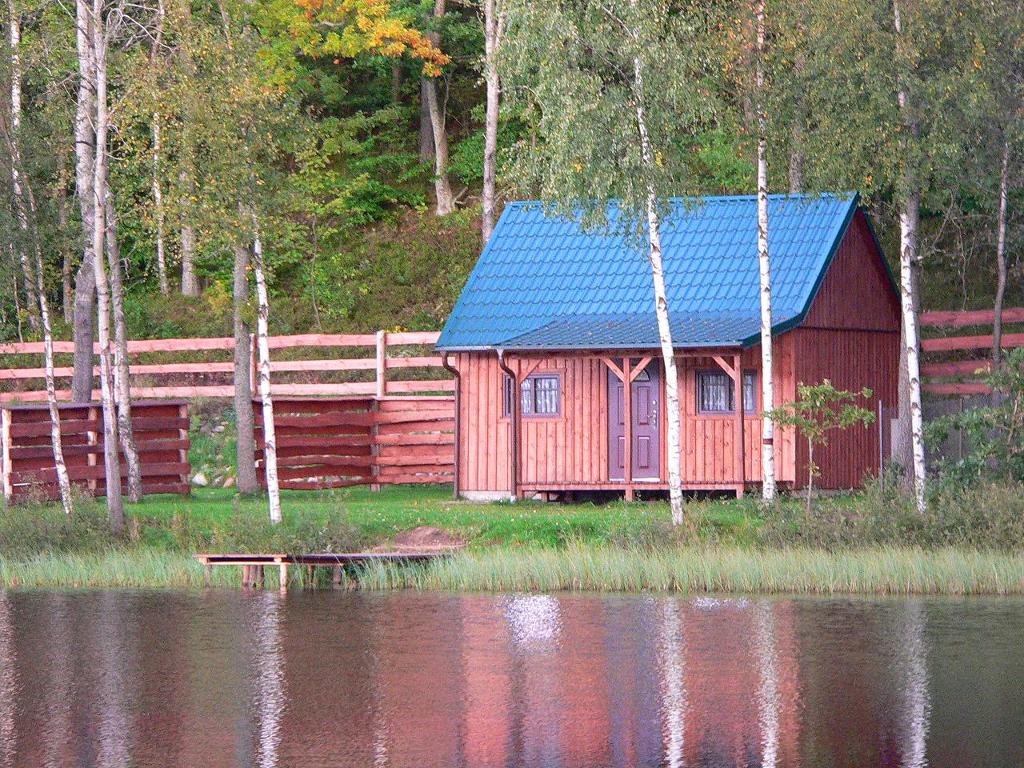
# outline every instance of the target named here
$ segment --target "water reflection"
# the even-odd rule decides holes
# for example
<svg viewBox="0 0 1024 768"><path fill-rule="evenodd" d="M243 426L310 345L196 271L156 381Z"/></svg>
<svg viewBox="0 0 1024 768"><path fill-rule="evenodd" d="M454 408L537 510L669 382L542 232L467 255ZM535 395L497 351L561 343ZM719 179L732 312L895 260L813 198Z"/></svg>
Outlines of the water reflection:
<svg viewBox="0 0 1024 768"><path fill-rule="evenodd" d="M517 595L497 596L226 593L188 594L106 593L0 593L0 766L326 766L588 768L592 766L716 768L720 766L959 766L1018 765L1024 762L1021 637L1024 603L1013 601L856 601L681 599L661 597Z"/></svg>

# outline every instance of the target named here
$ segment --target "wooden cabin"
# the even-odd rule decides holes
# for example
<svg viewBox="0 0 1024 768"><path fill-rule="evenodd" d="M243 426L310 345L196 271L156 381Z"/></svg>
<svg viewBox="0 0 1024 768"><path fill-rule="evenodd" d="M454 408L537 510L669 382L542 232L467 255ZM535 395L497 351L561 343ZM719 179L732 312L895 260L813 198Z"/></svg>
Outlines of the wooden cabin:
<svg viewBox="0 0 1024 768"><path fill-rule="evenodd" d="M457 378L456 487L461 496L477 499L563 495L568 492L621 492L626 496L668 489L664 373L655 318L651 274L645 252L620 235L586 231L573 221L548 216L539 202L509 203L445 325L437 346ZM743 492L761 483L760 308L755 197L743 196L674 201L663 226L664 269L679 379L682 432L681 470L684 490ZM817 383L826 378L843 389L874 391L865 408L895 408L900 330L899 294L871 226L856 197L781 195L769 198L775 392L777 405L795 399L797 382ZM879 470L882 456L878 424L835 433L816 459L822 471L816 484L825 489L854 488ZM806 483L807 449L791 430L776 431L777 480L785 486L798 487Z"/></svg>

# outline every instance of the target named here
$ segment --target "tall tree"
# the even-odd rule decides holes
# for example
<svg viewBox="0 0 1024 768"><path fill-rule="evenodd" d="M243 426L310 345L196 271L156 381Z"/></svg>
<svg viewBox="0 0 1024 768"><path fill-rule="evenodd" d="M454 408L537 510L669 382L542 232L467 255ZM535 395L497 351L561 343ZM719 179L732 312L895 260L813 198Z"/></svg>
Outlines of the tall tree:
<svg viewBox="0 0 1024 768"><path fill-rule="evenodd" d="M761 315L762 407L762 497L765 502L774 502L776 491L774 436L774 382L771 299L772 295L768 229L769 225L768 196L768 119L766 110L765 41L766 35L765 0L755 0L756 36L756 48L755 105L758 129L757 152L757 214L759 275ZM739 402L736 408L743 408Z"/></svg>
<svg viewBox="0 0 1024 768"><path fill-rule="evenodd" d="M616 201L613 225L646 253L652 275L652 309L656 317L666 383L668 470L673 523L683 522L679 385L662 255L661 233L671 208L668 196L686 193L688 151L685 140L708 114L709 102L701 85L707 60L697 33L704 21L696 8L680 8L664 0L640 3L636 0L555 0L542 4L519 0L508 3L501 62L507 98L518 99L536 115L529 138L516 149L515 172L522 188L542 195L552 213L580 220L585 227L608 227L608 203Z"/></svg>
<svg viewBox="0 0 1024 768"><path fill-rule="evenodd" d="M97 332L100 362L100 377L104 432L105 492L109 519L113 531L118 534L123 530L124 522L118 449L119 437L113 381L113 358L110 329L111 313L109 286L103 257L106 237L107 171L108 160L107 151L109 125L107 84L108 78L107 60L112 29L104 12L104 0L94 0L88 17L92 54L95 113L93 117L94 137L92 236L93 265L97 303Z"/></svg>
<svg viewBox="0 0 1024 768"><path fill-rule="evenodd" d="M455 201L448 172L449 157L445 102L439 97L436 78L425 73L422 85L431 125L433 141L435 208L437 216L449 215L455 209ZM446 0L434 0L433 23L438 25L445 14ZM439 48L441 40L440 32L436 29L425 35L432 45Z"/></svg>
<svg viewBox="0 0 1024 768"><path fill-rule="evenodd" d="M501 39L503 23L498 0L483 0L485 55L484 59L486 90L486 105L484 138L482 209L482 239L484 246L488 242L496 222L496 179L498 128L500 105L500 79L498 71L498 47Z"/></svg>

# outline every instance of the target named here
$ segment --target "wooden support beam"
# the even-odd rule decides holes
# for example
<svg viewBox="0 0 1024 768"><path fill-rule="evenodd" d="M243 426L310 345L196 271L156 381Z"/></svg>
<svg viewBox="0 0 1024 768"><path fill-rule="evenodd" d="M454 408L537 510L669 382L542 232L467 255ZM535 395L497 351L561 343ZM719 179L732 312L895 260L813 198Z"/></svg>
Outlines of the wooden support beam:
<svg viewBox="0 0 1024 768"><path fill-rule="evenodd" d="M10 443L11 439L11 413L9 409L0 409L0 452L0 475L2 479L3 496L6 500L10 500L13 493Z"/></svg>
<svg viewBox="0 0 1024 768"><path fill-rule="evenodd" d="M737 473L739 480L737 491L738 498L743 496L746 481L745 468L745 429L742 366L741 356L737 353L733 358L733 375L735 390L735 399L736 451Z"/></svg>
<svg viewBox="0 0 1024 768"><path fill-rule="evenodd" d="M654 356L646 356L641 358L641 359L637 365L631 369L630 382L634 381L646 368L652 360Z"/></svg>
<svg viewBox="0 0 1024 768"><path fill-rule="evenodd" d="M632 374L631 359L627 357L623 359L623 408L624 430L624 481L626 485L624 496L626 501L633 501L635 497L633 485L632 462L632 414L631 385L633 378Z"/></svg>
<svg viewBox="0 0 1024 768"><path fill-rule="evenodd" d="M608 368L620 381L624 381L624 374L622 369L617 365L614 362L611 358L602 355L599 359L608 367Z"/></svg>
<svg viewBox="0 0 1024 768"><path fill-rule="evenodd" d="M387 391L387 333L382 330L376 332L376 393L377 397L384 397Z"/></svg>
<svg viewBox="0 0 1024 768"><path fill-rule="evenodd" d="M735 382L737 378L737 372L740 368L731 366L721 355L712 355L712 357L716 363ZM737 354L734 358L734 362L740 358Z"/></svg>

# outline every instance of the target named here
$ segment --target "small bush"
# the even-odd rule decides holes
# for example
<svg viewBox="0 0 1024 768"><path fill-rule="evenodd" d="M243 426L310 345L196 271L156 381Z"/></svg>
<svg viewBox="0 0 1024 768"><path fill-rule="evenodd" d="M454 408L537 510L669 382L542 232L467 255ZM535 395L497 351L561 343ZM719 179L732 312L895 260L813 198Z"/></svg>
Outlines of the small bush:
<svg viewBox="0 0 1024 768"><path fill-rule="evenodd" d="M359 550L364 542L359 532L347 519L343 512L335 510L328 513L327 518L301 515L288 515L280 524L274 525L266 518L256 518L236 511L211 533L209 540L209 549L222 552L273 553L312 553L349 552Z"/></svg>

